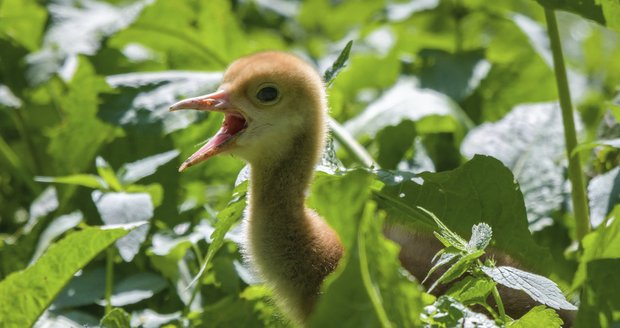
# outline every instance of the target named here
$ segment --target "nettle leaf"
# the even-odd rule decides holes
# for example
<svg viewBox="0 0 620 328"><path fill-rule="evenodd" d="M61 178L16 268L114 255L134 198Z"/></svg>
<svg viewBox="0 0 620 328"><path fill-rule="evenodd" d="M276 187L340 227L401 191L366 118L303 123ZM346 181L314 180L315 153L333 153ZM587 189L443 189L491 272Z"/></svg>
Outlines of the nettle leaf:
<svg viewBox="0 0 620 328"><path fill-rule="evenodd" d="M98 266L97 268L81 270L74 275L70 281L56 297L52 306L54 310L59 310L86 305L94 304L104 296L105 290L105 284L101 283L104 282L106 277L105 266Z"/></svg>
<svg viewBox="0 0 620 328"><path fill-rule="evenodd" d="M169 107L181 98L197 96L214 91L222 77L222 73L213 73L178 71L166 71L153 73L133 73L109 76L105 79L109 85L117 89L118 93L103 95L103 103L98 115L106 121L116 125L125 126L162 125L165 134L187 127L198 118L198 113L194 111L185 111L174 113L169 113Z"/></svg>
<svg viewBox="0 0 620 328"><path fill-rule="evenodd" d="M482 266L482 271L499 284L515 289L524 291L537 302L547 305L556 309L574 310L578 309L574 305L568 302L556 283L545 277L511 267L505 266L494 267Z"/></svg>
<svg viewBox="0 0 620 328"><path fill-rule="evenodd" d="M78 270L82 268L104 249L136 227L136 224L112 227L89 227L69 235L49 248L33 265L22 271L13 273L0 283L0 316L3 320L3 324L9 327L30 327L51 303L64 286Z"/></svg>
<svg viewBox="0 0 620 328"><path fill-rule="evenodd" d="M443 273L433 284L429 289L429 292L433 290L437 285L447 283L454 280L458 278L466 272L470 267L472 263L484 254L484 250L478 250L471 253L462 256Z"/></svg>
<svg viewBox="0 0 620 328"><path fill-rule="evenodd" d="M563 127L560 109L556 103L539 103L541 104L521 105L516 107L501 120L493 123L484 123L472 130L465 138L461 146L461 153L469 158L477 154L485 154L497 158L510 168L519 184L524 197L531 230L539 230L552 223L551 213L561 207L564 200L565 170L564 166L565 158ZM576 121L579 128L579 118Z"/></svg>
<svg viewBox="0 0 620 328"><path fill-rule="evenodd" d="M485 302L488 296L496 285L494 281L488 278L482 277L465 276L464 278L455 282L445 294L466 305Z"/></svg>
<svg viewBox="0 0 620 328"><path fill-rule="evenodd" d="M620 168L617 167L607 172L591 179L588 185L588 194L590 209L590 220L593 227L597 227L604 221L607 216L620 201Z"/></svg>
<svg viewBox="0 0 620 328"><path fill-rule="evenodd" d="M409 78L401 78L392 88L388 90L378 99L372 103L359 115L346 122L345 127L352 135L357 136L367 134L372 137L385 127L398 125L402 121L406 119L416 122L428 117L441 117L451 122L443 126L448 127L443 131L432 131L436 132L452 132L459 130L462 126L469 127L473 125L462 112L458 105L447 96L433 90L420 88L416 80Z"/></svg>
<svg viewBox="0 0 620 328"><path fill-rule="evenodd" d="M104 223L108 225L132 223L144 221L150 221L153 216L154 206L148 193L102 192L97 190L90 194L97 209ZM127 262L131 261L139 251L141 245L146 239L148 231L148 225L144 225L134 230L126 236L116 241L116 245L123 260Z"/></svg>
<svg viewBox="0 0 620 328"><path fill-rule="evenodd" d="M38 84L47 81L52 74L59 72L66 80L70 80L75 69L77 54L94 55L99 49L103 39L129 26L138 16L144 7L154 0L138 0L125 6L116 6L103 2L92 0L70 0L68 1L57 1L46 6L51 16L51 24L46 31L43 42L43 49L28 55L26 59L29 65L28 74L31 83Z"/></svg>
<svg viewBox="0 0 620 328"><path fill-rule="evenodd" d="M438 326L449 327L469 327L492 328L496 328L498 327L493 320L490 319L483 314L474 312L450 296L442 295L431 305L424 308L424 312L422 315L423 320L431 326L434 327Z"/></svg>
<svg viewBox="0 0 620 328"><path fill-rule="evenodd" d="M556 311L552 309L547 308L544 306L536 306L529 311L519 319L508 324L508 327L513 328L545 327L554 328L558 328L562 327L563 322Z"/></svg>
<svg viewBox="0 0 620 328"><path fill-rule="evenodd" d="M115 308L107 314L101 319L100 326L103 328L125 328L130 327L130 318L129 314L125 312L122 308Z"/></svg>
<svg viewBox="0 0 620 328"><path fill-rule="evenodd" d="M446 226L460 236L469 236L473 225L483 222L488 224L492 229L495 242L494 248L508 253L525 266L542 273L548 272L551 259L550 252L535 243L528 229L523 197L509 169L496 159L487 156L477 155L471 160L455 170L436 173L425 172L417 175L423 180L423 184L416 183L420 180L402 179L399 184L385 185L376 194L376 198L382 206L390 215L390 219L409 227L426 231L435 227L425 214L417 206L421 207L437 215ZM468 241L463 241L465 249Z"/></svg>
<svg viewBox="0 0 620 328"><path fill-rule="evenodd" d="M177 150L173 150L155 155L130 163L124 164L119 171L120 180L124 184L131 184L156 172L157 168L169 162L178 156L180 152Z"/></svg>
<svg viewBox="0 0 620 328"><path fill-rule="evenodd" d="M77 226L83 220L83 216L81 212L77 211L70 214L60 216L52 221L39 236L36 248L32 257L30 264L34 263L52 243L54 239L71 229Z"/></svg>
<svg viewBox="0 0 620 328"><path fill-rule="evenodd" d="M492 237L492 229L488 224L484 223L480 223L472 226L472 234L470 239L467 245L467 250L484 250L488 246L491 241Z"/></svg>

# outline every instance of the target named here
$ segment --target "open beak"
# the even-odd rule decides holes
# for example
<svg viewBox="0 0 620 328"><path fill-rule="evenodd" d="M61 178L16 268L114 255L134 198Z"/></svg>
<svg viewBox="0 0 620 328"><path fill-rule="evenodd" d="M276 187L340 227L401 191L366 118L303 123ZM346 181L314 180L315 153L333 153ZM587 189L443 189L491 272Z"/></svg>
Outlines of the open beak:
<svg viewBox="0 0 620 328"><path fill-rule="evenodd" d="M170 111L174 111L184 109L189 109L222 112L224 114L224 120L221 127L217 133L204 145L187 159L179 168L179 172L185 171L185 169L208 159L231 148L234 144L234 140L244 131L247 126L247 121L240 111L231 106L229 99L229 93L224 90L220 90L210 94L203 96L183 100L176 103L170 107Z"/></svg>

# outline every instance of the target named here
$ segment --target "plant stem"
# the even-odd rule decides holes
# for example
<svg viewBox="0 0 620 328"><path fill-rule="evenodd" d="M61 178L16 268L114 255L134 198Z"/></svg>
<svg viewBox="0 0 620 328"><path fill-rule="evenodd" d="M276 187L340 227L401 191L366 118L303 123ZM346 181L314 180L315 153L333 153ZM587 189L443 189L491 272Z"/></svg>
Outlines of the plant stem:
<svg viewBox="0 0 620 328"><path fill-rule="evenodd" d="M346 129L330 116L328 118L328 124L335 139L361 164L367 167L379 168L379 166L362 146L350 135Z"/></svg>
<svg viewBox="0 0 620 328"><path fill-rule="evenodd" d="M572 154L577 144L577 140L571 100L566 73L556 18L553 9L544 8L547 25L547 30L550 40L553 57L554 69L562 114L566 147L566 151L568 158L568 170L569 176L572 186L572 200L576 224L576 237L579 242L590 230L590 225L586 193L585 180L581 163L578 155L574 156Z"/></svg>
<svg viewBox="0 0 620 328"><path fill-rule="evenodd" d="M506 315L502 300L500 296L496 285L492 290L492 294L497 306L500 318L502 322L506 323Z"/></svg>
<svg viewBox="0 0 620 328"><path fill-rule="evenodd" d="M113 246L111 246L106 249L106 275L105 298L106 302L105 309L105 313L106 315L112 311L111 297L113 288L113 261L114 255Z"/></svg>
<svg viewBox="0 0 620 328"><path fill-rule="evenodd" d="M197 259L199 267L199 272L197 276L200 276L202 273L202 269L207 259L207 257L203 257L202 253L199 248L196 244L192 243L192 249ZM189 301L185 309L185 313L183 314L188 314L191 310L191 306L195 299L201 287L201 283L197 283L195 287L192 291L192 293ZM188 287L192 285L190 283L190 285Z"/></svg>

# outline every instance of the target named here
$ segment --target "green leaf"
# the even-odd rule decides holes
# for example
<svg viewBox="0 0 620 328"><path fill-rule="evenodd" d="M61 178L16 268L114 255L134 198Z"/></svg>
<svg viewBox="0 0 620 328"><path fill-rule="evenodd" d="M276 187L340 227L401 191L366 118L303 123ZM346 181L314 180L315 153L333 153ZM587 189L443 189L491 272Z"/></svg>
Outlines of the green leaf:
<svg viewBox="0 0 620 328"><path fill-rule="evenodd" d="M55 177L41 176L37 176L33 179L38 182L49 183L57 183L75 185L82 186L94 189L107 189L108 187L104 180L100 177L96 175L88 174L75 174L75 175Z"/></svg>
<svg viewBox="0 0 620 328"><path fill-rule="evenodd" d="M74 273L81 269L98 254L119 238L125 235L137 226L119 226L114 228L96 227L89 227L69 235L49 248L45 254L33 265L26 269L12 274L0 283L0 315L3 319L3 324L9 327L28 327L33 325L36 320L51 303L67 282L73 277Z"/></svg>
<svg viewBox="0 0 620 328"><path fill-rule="evenodd" d="M134 223L135 222L149 221L152 220L154 208L149 194L143 193L137 193L133 194L121 192L117 193L113 192L104 193L96 189L91 195L93 201L103 221L106 225ZM135 229L122 238L116 241L116 245L123 260L130 262L136 255L139 251L141 245L146 239L149 227L148 225L144 225Z"/></svg>
<svg viewBox="0 0 620 328"><path fill-rule="evenodd" d="M585 281L583 292L584 297L581 300L581 304L575 322L575 327L610 327L617 323L620 318L620 296L617 292L620 281L620 275L616 274L620 271L620 258L602 259L588 262L587 267L587 277Z"/></svg>
<svg viewBox="0 0 620 328"><path fill-rule="evenodd" d="M331 67L326 70L323 76L323 80L328 87L332 84L332 82L346 65L346 63L349 57L350 52L353 42L352 40L349 40L337 58L334 62Z"/></svg>
<svg viewBox="0 0 620 328"><path fill-rule="evenodd" d="M438 298L433 305L426 306L422 315L423 321L433 327L475 327L496 328L498 327L493 320L491 320L482 314L474 312L450 296L443 295Z"/></svg>
<svg viewBox="0 0 620 328"><path fill-rule="evenodd" d="M187 72L175 71L166 71L164 72L132 73L108 76L106 80L109 85L117 89L117 93L110 93L103 95L103 101L102 108L99 114L104 120L112 124L122 126L133 126L142 127L152 125L162 125L163 133L168 133L185 128L195 121L200 116L194 111L186 111L175 113L169 113L169 108L177 99L202 95L214 91L221 80L222 73Z"/></svg>
<svg viewBox="0 0 620 328"><path fill-rule="evenodd" d="M591 179L588 185L588 194L590 210L590 220L593 227L599 226L616 205L620 204L620 168L617 167L601 175L595 177Z"/></svg>
<svg viewBox="0 0 620 328"><path fill-rule="evenodd" d="M129 314L125 312L122 308L115 308L107 314L101 319L100 326L103 328L127 328L131 327Z"/></svg>
<svg viewBox="0 0 620 328"><path fill-rule="evenodd" d="M467 276L462 279L454 283L446 293L448 295L465 305L468 305L478 303L485 303L489 294L496 285L494 281L490 279L482 277L477 277Z"/></svg>
<svg viewBox="0 0 620 328"><path fill-rule="evenodd" d="M34 0L5 0L0 3L0 37L7 36L16 41L31 51L35 50L39 47L41 36L44 29L47 13L45 9Z"/></svg>
<svg viewBox="0 0 620 328"><path fill-rule="evenodd" d="M536 231L552 223L551 214L562 206L565 201L565 169L563 159L565 158L564 133L560 110L556 103L543 103L539 104L517 106L507 115L499 121L491 123L485 123L474 129L467 135L461 146L462 153L469 158L477 154L483 154L492 156L502 161L507 167L511 169L522 190L531 229Z"/></svg>
<svg viewBox="0 0 620 328"><path fill-rule="evenodd" d="M472 229L471 239L469 241L467 245L467 250L484 250L490 244L492 237L492 229L488 224L484 223L480 223L473 226Z"/></svg>
<svg viewBox="0 0 620 328"><path fill-rule="evenodd" d="M99 176L103 179L110 188L115 191L121 191L123 188L114 171L106 161L102 157L98 156L96 159L96 165Z"/></svg>
<svg viewBox="0 0 620 328"><path fill-rule="evenodd" d="M563 322L558 315L557 312L544 306L536 306L529 311L519 319L510 323L508 327L512 328L516 328L541 327L558 328L562 327Z"/></svg>
<svg viewBox="0 0 620 328"><path fill-rule="evenodd" d="M494 267L482 266L482 271L491 278L498 283L511 288L524 291L526 293L536 301L557 309L574 310L578 309L574 305L568 302L556 283L545 277L521 270L516 268L505 266Z"/></svg>
<svg viewBox="0 0 620 328"><path fill-rule="evenodd" d="M444 272L433 284L429 289L429 292L433 290L438 284L444 284L454 280L458 278L464 274L471 267L472 263L484 254L484 250L477 250L477 251L467 254L459 258L458 261L451 265L449 269Z"/></svg>
<svg viewBox="0 0 620 328"><path fill-rule="evenodd" d="M414 208L419 206L437 215L446 226L460 236L469 237L473 225L482 222L487 223L492 229L495 242L494 247L498 250L509 254L526 267L545 274L550 268L551 258L549 252L535 243L528 229L523 197L510 171L501 162L491 157L478 155L456 170L437 173L423 173L419 175L425 182L421 185L409 179L403 179L400 184L384 186L377 194L377 198L384 209L388 211L391 219L410 227L427 231L435 226L427 225L428 219L420 220L420 210Z"/></svg>
<svg viewBox="0 0 620 328"><path fill-rule="evenodd" d="M562 0L537 0L541 5L550 9L567 11L580 16L594 21L605 26L606 22L606 15L604 15L603 8L601 1L593 0L582 0L578 1Z"/></svg>
<svg viewBox="0 0 620 328"><path fill-rule="evenodd" d="M407 152L413 149L416 135L416 131L414 123L408 120L404 120L395 126L389 126L379 131L375 139L379 147L379 152L377 157L377 161L380 167L384 169L396 169L398 164L404 159Z"/></svg>
<svg viewBox="0 0 620 328"><path fill-rule="evenodd" d="M53 220L39 236L35 250L31 260L31 264L37 260L54 240L61 235L71 229L75 228L83 220L83 216L81 212L77 211L70 214L63 215Z"/></svg>
<svg viewBox="0 0 620 328"><path fill-rule="evenodd" d="M161 291L169 285L166 280L160 276L150 272L141 272L127 276L114 285L114 289L110 301L113 306L118 307L134 304L143 300L152 298L157 293ZM105 305L105 299L98 302L101 305Z"/></svg>
<svg viewBox="0 0 620 328"><path fill-rule="evenodd" d="M361 325L378 326L402 326L406 327L419 325L418 315L422 307L421 294L416 284L409 280L409 275L400 266L398 259L398 250L396 246L382 237L383 217L376 212L374 204L367 202L369 195L370 175L362 170L349 172L343 176L319 175L314 185L311 204L316 205L317 210L339 234L344 245L346 253L335 272L327 278L324 284L324 293L321 297L310 320L311 326L320 327L357 327Z"/></svg>

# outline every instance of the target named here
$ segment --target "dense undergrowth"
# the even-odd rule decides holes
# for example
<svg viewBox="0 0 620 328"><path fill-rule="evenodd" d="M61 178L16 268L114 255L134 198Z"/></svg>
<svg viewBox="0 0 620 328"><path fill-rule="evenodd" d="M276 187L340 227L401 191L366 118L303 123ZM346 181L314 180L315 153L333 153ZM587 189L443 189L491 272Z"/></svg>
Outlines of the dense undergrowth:
<svg viewBox="0 0 620 328"><path fill-rule="evenodd" d="M424 0L416 1L287 1L55 0L0 0L0 327L51 326L290 327L270 300L270 293L246 265L239 251L243 238L240 226L247 191L242 161L222 155L179 175L177 166L218 129L222 117L200 113L168 113L168 106L177 100L214 91L227 64L242 55L266 49L291 51L309 60L322 72L332 67L328 89L333 140L312 185L309 203L337 230L347 251L337 271L329 277L310 325L318 327L449 327L459 324L554 327L562 324L553 308L570 308L559 291L576 307L576 327L611 327L620 323L620 168L620 94L620 7L613 0L568 2L547 0L533 1ZM453 264L448 280L469 272L448 294L435 299L399 266L397 246L381 237L382 223L387 220L418 229L438 231L446 247L439 262ZM500 309L487 306L490 299L497 304L496 283L520 286L543 304L521 318L507 318ZM538 277L478 260L488 245L513 255ZM542 290L518 284L520 278L541 284ZM568 88L563 88L560 63L566 65ZM349 40L354 40L348 56L338 57ZM473 312L474 304L488 307L485 314ZM557 16L558 40L552 37ZM566 119L574 117L574 130ZM571 133L580 144L572 145Z"/></svg>

